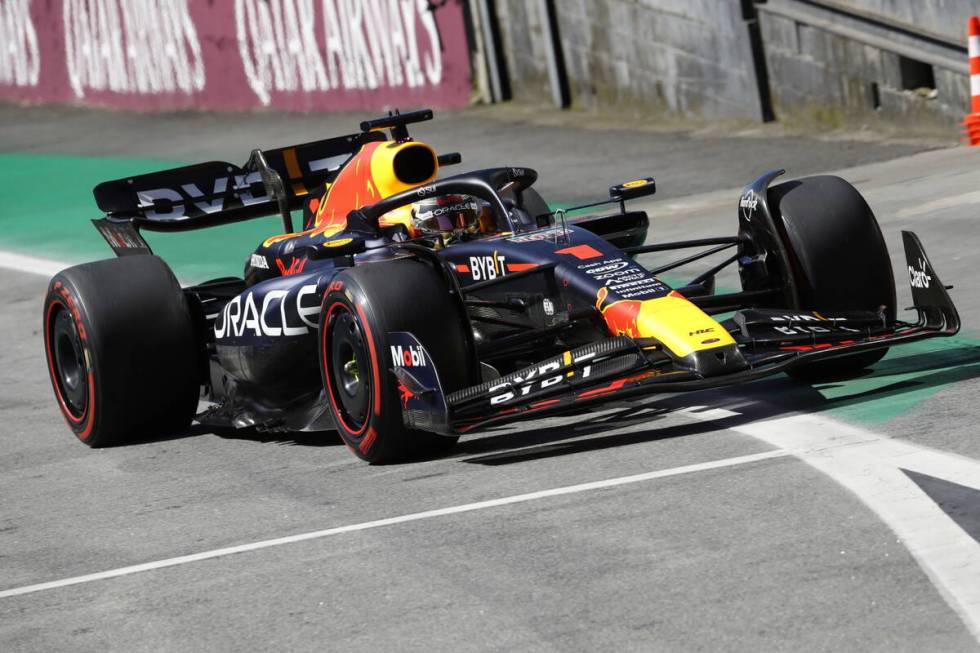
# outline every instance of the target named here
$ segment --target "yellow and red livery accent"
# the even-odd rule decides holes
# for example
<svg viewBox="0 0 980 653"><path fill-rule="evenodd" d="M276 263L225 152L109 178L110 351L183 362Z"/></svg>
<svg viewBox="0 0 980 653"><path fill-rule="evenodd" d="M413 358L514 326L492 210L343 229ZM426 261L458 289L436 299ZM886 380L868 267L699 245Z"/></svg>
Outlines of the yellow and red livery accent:
<svg viewBox="0 0 980 653"><path fill-rule="evenodd" d="M373 203L400 192L431 182L437 177L439 169L438 158L434 150L425 143L410 140L374 142L367 143L346 163L321 200L310 200L310 208L315 212L311 228L301 232L277 235L264 240L265 248L277 242L301 236L323 236L325 241L344 230L347 225L347 216L350 211ZM415 236L410 207L402 207L382 217L378 223L382 226L404 225L411 235Z"/></svg>
<svg viewBox="0 0 980 653"><path fill-rule="evenodd" d="M662 297L644 300L619 300L606 303L609 292L603 285L597 292L596 308L602 316L611 335L615 336L624 335L635 339L644 338L654 338L676 356L683 357L697 351L735 344L734 340L727 330L675 290Z"/></svg>

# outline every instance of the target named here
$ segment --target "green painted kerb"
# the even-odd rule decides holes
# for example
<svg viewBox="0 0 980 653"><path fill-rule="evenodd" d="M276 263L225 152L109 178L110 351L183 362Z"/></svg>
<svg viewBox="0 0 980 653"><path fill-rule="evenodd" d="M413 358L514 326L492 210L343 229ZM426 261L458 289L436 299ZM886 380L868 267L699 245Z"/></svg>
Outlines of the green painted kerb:
<svg viewBox="0 0 980 653"><path fill-rule="evenodd" d="M0 175L6 186L0 198L0 249L71 263L77 263L112 257L113 253L91 223L92 219L102 217L92 197L92 187L103 181L185 165L178 161L143 159L0 153ZM198 281L219 276L242 274L245 257L267 236L282 232L278 218L272 217L205 230L176 234L144 233L154 251L166 260L178 276L187 281Z"/></svg>
<svg viewBox="0 0 980 653"><path fill-rule="evenodd" d="M880 424L907 412L916 405L957 382L980 377L980 340L961 334L950 338L934 338L892 348L884 359L873 366L871 373L859 378L838 382L813 385L827 402L817 409L842 419L871 425Z"/></svg>

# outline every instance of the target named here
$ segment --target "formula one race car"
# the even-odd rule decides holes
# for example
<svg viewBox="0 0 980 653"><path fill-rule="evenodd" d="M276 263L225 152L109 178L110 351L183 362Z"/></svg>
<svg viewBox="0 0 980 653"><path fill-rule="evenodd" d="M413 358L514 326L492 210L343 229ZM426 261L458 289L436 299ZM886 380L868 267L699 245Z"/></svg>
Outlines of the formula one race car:
<svg viewBox="0 0 980 653"><path fill-rule="evenodd" d="M573 410L616 398L733 385L781 372L805 378L853 372L878 361L891 345L958 332L959 316L914 233L903 233L916 322L898 320L891 262L875 217L861 195L840 177L822 176L769 185L782 171L769 172L747 186L738 203L738 235L647 245L647 214L626 209L626 201L653 194L656 182L648 178L613 186L609 199L579 208L617 204L610 214L568 218L565 210L552 210L532 187L538 175L526 167L499 167L439 178L440 167L461 161L410 138L406 125L433 117L428 110L362 122L360 133L274 150L255 150L245 166L212 162L102 183L93 192L105 217L94 222L119 258L71 267L52 278L44 308L44 341L55 396L69 425L83 443L100 446L188 428L193 419L213 429L336 430L355 455L375 463L452 445L461 434L492 424ZM267 238L247 259L244 275L181 288L167 265L152 254L140 231L185 231L279 213L285 233ZM660 274L719 253L725 258L678 287L667 285ZM702 251L649 270L633 259L638 254L698 248ZM717 273L736 264L743 289L723 294L714 291ZM294 233L291 212L303 209L304 229ZM209 407L197 414L202 396Z"/></svg>

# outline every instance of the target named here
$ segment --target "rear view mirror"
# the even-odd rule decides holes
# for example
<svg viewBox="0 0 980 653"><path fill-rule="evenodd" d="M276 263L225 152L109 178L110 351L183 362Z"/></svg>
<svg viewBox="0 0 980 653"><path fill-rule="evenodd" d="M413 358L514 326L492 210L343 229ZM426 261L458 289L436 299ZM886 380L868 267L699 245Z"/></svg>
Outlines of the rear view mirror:
<svg viewBox="0 0 980 653"><path fill-rule="evenodd" d="M656 184L654 178L650 177L626 182L609 188L610 199L624 201L655 194L656 190Z"/></svg>

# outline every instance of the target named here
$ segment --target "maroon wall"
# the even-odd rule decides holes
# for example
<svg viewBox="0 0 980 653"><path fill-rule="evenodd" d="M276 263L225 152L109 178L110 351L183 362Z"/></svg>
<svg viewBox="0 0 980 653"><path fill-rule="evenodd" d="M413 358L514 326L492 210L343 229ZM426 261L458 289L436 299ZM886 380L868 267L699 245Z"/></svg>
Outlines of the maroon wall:
<svg viewBox="0 0 980 653"><path fill-rule="evenodd" d="M236 110L269 107L303 111L324 111L416 106L455 107L467 104L471 91L469 55L460 0L0 0L0 98L39 103L69 103L147 110L162 110L190 108Z"/></svg>

